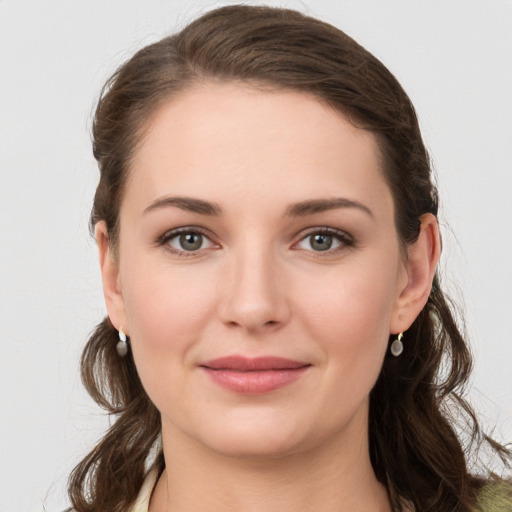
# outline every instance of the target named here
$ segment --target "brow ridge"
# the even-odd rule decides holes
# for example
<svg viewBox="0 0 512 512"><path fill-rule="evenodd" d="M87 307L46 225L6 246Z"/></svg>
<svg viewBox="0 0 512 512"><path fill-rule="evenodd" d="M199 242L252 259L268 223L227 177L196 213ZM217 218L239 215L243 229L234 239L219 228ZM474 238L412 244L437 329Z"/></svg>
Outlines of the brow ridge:
<svg viewBox="0 0 512 512"><path fill-rule="evenodd" d="M286 209L285 216L298 217L316 214L335 209L344 208L355 208L361 210L374 218L373 212L365 205L357 201L346 198L340 197L329 199L313 199L299 202L291 205ZM170 207L175 207L195 213L211 216L218 216L222 213L222 209L218 204L200 199L182 196L167 196L158 199L145 208L144 214L158 209Z"/></svg>
<svg viewBox="0 0 512 512"><path fill-rule="evenodd" d="M149 212L163 208L171 207L175 207L195 213L212 216L219 216L221 213L221 209L218 204L200 199L180 196L168 196L158 199L145 208L144 213L145 214Z"/></svg>
<svg viewBox="0 0 512 512"><path fill-rule="evenodd" d="M367 213L370 217L374 218L374 215L371 209L358 201L347 198L339 197L340 198L324 199L313 199L299 202L289 206L286 211L287 216L299 217L327 211L340 208L355 208Z"/></svg>

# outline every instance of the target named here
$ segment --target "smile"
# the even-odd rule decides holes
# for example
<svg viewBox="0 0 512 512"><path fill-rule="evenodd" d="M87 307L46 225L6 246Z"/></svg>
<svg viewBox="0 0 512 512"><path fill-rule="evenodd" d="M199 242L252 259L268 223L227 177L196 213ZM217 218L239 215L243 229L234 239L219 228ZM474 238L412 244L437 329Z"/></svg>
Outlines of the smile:
<svg viewBox="0 0 512 512"><path fill-rule="evenodd" d="M241 356L229 356L201 363L200 367L214 382L224 388L237 393L246 394L261 394L273 391L293 383L303 375L311 365L307 363L292 360L278 357L268 357L248 358Z"/></svg>

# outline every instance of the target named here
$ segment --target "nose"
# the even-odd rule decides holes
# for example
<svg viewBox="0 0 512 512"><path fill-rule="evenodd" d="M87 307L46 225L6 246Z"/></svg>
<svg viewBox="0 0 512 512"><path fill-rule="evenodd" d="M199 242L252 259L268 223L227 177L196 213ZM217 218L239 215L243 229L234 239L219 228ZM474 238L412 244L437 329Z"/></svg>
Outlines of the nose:
<svg viewBox="0 0 512 512"><path fill-rule="evenodd" d="M220 283L222 299L219 304L219 315L222 321L231 327L237 327L253 334L260 334L278 329L289 321L290 311L285 291L284 277L278 266L277 258L273 255L271 250L264 251L246 244L230 256L225 281Z"/></svg>

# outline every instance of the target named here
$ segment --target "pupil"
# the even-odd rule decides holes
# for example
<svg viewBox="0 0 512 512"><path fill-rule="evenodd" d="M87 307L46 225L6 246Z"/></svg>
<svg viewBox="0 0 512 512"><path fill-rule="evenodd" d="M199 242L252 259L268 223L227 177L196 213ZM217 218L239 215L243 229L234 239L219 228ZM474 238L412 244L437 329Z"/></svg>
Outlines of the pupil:
<svg viewBox="0 0 512 512"><path fill-rule="evenodd" d="M180 236L180 243L183 249L190 251L197 250L201 248L202 242L202 235L193 233L188 233Z"/></svg>
<svg viewBox="0 0 512 512"><path fill-rule="evenodd" d="M324 251L329 249L332 245L332 237L333 236L329 235L318 234L313 236L313 240L312 245L313 249L317 250L318 251Z"/></svg>

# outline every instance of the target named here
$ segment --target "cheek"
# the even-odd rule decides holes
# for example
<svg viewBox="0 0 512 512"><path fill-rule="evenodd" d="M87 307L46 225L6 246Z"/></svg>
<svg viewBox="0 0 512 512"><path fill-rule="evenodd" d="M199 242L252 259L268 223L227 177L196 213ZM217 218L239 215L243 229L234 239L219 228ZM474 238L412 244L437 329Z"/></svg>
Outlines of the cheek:
<svg viewBox="0 0 512 512"><path fill-rule="evenodd" d="M175 375L186 362L190 350L198 341L212 310L213 298L213 291L204 286L205 276L199 271L187 272L180 268L162 267L153 263L152 265L133 265L132 269L129 263L125 266L127 286L123 287L123 296L125 301L127 320L135 362L144 383L145 374L151 380L164 378L168 379L170 375Z"/></svg>
<svg viewBox="0 0 512 512"><path fill-rule="evenodd" d="M211 280L211 275L205 266L191 264L191 263L179 265L167 263L165 253L152 257L145 254L142 250L140 254L135 253L124 261L125 265L121 270L121 281L127 316L130 327L132 333L140 327L140 333L145 338L144 331L160 332L167 337L171 333L189 329L201 322L205 309L211 301L211 291L205 284Z"/></svg>
<svg viewBox="0 0 512 512"><path fill-rule="evenodd" d="M331 367L342 367L340 374L345 378L349 375L356 377L359 372L370 370L378 376L389 337L389 323L397 296L396 270L390 265L385 270L377 264L372 266L365 264L360 268L351 267L350 272L333 273L325 280L321 279L325 286L319 286L320 282L311 280L303 285L307 292L303 294L305 298L300 307L303 312L299 315L305 323L303 327L321 347Z"/></svg>
<svg viewBox="0 0 512 512"><path fill-rule="evenodd" d="M387 279L369 272L367 267L364 273L352 272L328 281L329 286L322 288L315 286L310 287L300 315L303 322L299 330L307 333L321 351L321 379L314 399L319 410L326 412L322 417L323 427L327 432L334 432L342 425L346 425L368 406L368 397L381 371L389 337L389 322L394 297L393 292L396 283L391 279ZM332 286L333 282L340 283L336 286Z"/></svg>

